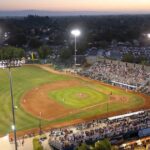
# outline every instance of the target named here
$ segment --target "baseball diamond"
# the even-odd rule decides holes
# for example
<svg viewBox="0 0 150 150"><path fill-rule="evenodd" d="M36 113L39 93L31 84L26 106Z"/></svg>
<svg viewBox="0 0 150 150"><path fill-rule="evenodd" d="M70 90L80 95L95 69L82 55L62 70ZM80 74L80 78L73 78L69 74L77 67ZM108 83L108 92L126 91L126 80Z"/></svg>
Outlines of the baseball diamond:
<svg viewBox="0 0 150 150"><path fill-rule="evenodd" d="M134 110L137 110L149 107L149 97L135 92L127 91L123 89L102 83L102 82L92 80L82 77L63 73L52 70L48 65L25 65L24 67L12 69L13 80L15 107L16 105L16 122L18 131L22 131L34 128L38 128L39 118L42 120L42 128L48 128L56 126L68 125L85 121L87 119L93 119L97 117L111 116L115 114L119 114L127 112ZM1 115L0 122L4 122L0 124L0 134L3 135L11 131L10 122L11 124L11 104L9 92L9 88L7 70L0 70L0 82L2 86L0 86L0 105L2 106L0 110Z"/></svg>

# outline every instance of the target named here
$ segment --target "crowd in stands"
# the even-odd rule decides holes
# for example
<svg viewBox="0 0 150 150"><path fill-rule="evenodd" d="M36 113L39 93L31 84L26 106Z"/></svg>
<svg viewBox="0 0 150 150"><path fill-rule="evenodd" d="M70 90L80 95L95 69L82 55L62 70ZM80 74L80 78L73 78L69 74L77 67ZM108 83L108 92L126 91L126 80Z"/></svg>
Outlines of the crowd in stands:
<svg viewBox="0 0 150 150"><path fill-rule="evenodd" d="M149 61L150 59L150 47L128 47L125 46L120 48L121 49L121 53L122 55L128 53L132 53L134 57L138 57L141 56L146 57Z"/></svg>
<svg viewBox="0 0 150 150"><path fill-rule="evenodd" d="M88 69L81 72L80 71L80 75L84 75L84 76L92 78L92 79L105 81L116 84L115 82L120 83L119 85L122 85L123 88L123 85L130 85L135 87L135 89L143 86L147 86L147 91L144 91L149 93L150 91L150 87L149 83L150 77L150 72L146 70L145 70L144 66L138 67L140 66L130 66L126 63L125 62L123 66L123 64L108 62L103 61L99 61L94 64ZM131 87L129 86L124 86L127 87Z"/></svg>
<svg viewBox="0 0 150 150"><path fill-rule="evenodd" d="M95 47L91 47L93 48L88 49L86 55L89 56L99 56L106 57L118 60L122 60L123 56L126 54L132 54L135 60L134 60L135 62L136 58L144 58L147 63L149 64L150 62L150 47L129 46L121 45L123 46L119 45L111 45L111 46L105 49L99 49Z"/></svg>
<svg viewBox="0 0 150 150"><path fill-rule="evenodd" d="M94 142L101 139L108 138L110 139L111 143L114 143L120 139L125 139L134 138L131 136L138 136L139 131L143 129L150 129L150 110L146 110L148 111L142 111L138 113L130 115L126 115L122 117L117 118L111 118L100 120L94 120L90 122L79 124L75 126L57 129L52 130L50 133L49 144L53 147L60 150L67 149L73 149L73 148L78 146L82 143L86 143L86 144Z"/></svg>

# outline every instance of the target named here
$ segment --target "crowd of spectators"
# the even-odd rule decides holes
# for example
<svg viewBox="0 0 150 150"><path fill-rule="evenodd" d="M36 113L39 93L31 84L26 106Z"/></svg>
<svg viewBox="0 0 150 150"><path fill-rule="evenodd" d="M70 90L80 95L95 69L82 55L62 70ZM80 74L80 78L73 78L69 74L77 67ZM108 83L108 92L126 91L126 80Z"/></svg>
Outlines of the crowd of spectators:
<svg viewBox="0 0 150 150"><path fill-rule="evenodd" d="M120 84L123 88L123 85L130 85L136 87L133 89L139 88L143 86L149 85L150 76L150 72L145 69L144 66L130 66L126 63L122 64L109 62L102 61L98 61L89 68L80 72L80 75L84 75L84 76L92 78L92 79L105 81L109 83L120 83L119 86ZM148 86L147 92L150 92L150 86ZM125 86L127 88L131 86Z"/></svg>
<svg viewBox="0 0 150 150"><path fill-rule="evenodd" d="M123 55L128 53L132 53L135 58L137 57L141 57L142 56L146 58L148 59L146 60L150 60L150 47L125 47L125 46L121 48L121 54Z"/></svg>
<svg viewBox="0 0 150 150"><path fill-rule="evenodd" d="M78 146L82 143L86 143L86 144L94 142L101 139L108 138L110 139L111 143L114 143L120 139L130 138L130 134L131 135L137 136L139 131L143 129L149 129L150 127L150 110L146 110L148 111L142 111L138 113L127 116L125 116L117 118L118 117L109 119L111 118L100 120L94 120L90 122L79 124L75 126L57 129L52 130L50 134L49 143L51 146L56 148L60 150L65 149L73 149L73 148Z"/></svg>

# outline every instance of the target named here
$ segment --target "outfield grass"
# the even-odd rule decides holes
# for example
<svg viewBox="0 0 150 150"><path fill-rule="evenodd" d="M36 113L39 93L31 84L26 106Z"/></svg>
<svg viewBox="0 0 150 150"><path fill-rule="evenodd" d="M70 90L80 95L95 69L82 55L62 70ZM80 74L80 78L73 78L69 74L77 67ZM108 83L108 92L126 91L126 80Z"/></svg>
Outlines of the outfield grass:
<svg viewBox="0 0 150 150"><path fill-rule="evenodd" d="M13 85L13 91L15 103L18 107L18 108L16 111L16 120L17 128L18 130L25 129L33 127L38 127L39 120L31 116L22 110L20 106L20 101L21 97L24 93L37 86L45 83L52 82L59 80L68 80L69 78L65 76L59 75L51 74L37 67L29 66L24 66L24 67L12 69ZM0 134L5 134L11 131L12 118L11 111L11 102L9 88L9 81L8 70L6 69L0 69L0 107L1 105L0 112L1 116L0 117Z"/></svg>
<svg viewBox="0 0 150 150"><path fill-rule="evenodd" d="M132 108L138 105L143 105L143 99L135 94L127 93L125 91L117 89L113 89L113 88L98 84L91 84L90 82L86 82L79 79L82 84L78 86L70 88L65 88L49 92L49 97L53 98L53 99L67 107L75 109L81 108L107 101L109 97L106 91L118 95L127 96L129 100L127 104L114 103L109 106L109 111L113 111L120 110L126 108ZM13 85L13 91L15 103L18 107L16 111L16 118L17 130L30 129L28 128L39 127L39 119L32 116L23 110L20 105L20 101L22 96L28 91L33 88L45 83L51 83L53 82L73 79L73 77L69 77L64 75L58 75L50 73L39 68L34 66L24 66L24 67L12 69ZM8 69L0 69L0 107L1 105L0 112L1 116L0 117L0 134L3 135L11 131L12 118L11 111L11 102L9 88L9 84ZM42 125L64 122L65 121L70 121L74 119L91 117L92 116L101 114L106 113L107 109L106 103L100 107L94 108L89 109L85 111L79 112L76 114L71 114L65 117L58 119L50 121L42 121Z"/></svg>

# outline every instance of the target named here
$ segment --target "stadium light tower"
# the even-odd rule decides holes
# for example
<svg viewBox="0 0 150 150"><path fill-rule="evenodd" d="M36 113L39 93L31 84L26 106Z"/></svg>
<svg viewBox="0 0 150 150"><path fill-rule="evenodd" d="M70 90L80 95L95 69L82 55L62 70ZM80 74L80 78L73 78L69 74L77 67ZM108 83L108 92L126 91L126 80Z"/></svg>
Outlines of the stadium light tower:
<svg viewBox="0 0 150 150"><path fill-rule="evenodd" d="M79 29L75 29L71 31L71 33L75 38L75 43L74 52L75 50L74 55L74 60L75 70L76 68L76 52L77 52L76 39L79 35L80 36L81 33Z"/></svg>
<svg viewBox="0 0 150 150"><path fill-rule="evenodd" d="M148 33L147 36L150 40L150 33Z"/></svg>
<svg viewBox="0 0 150 150"><path fill-rule="evenodd" d="M14 61L10 60L2 60L0 63L0 68L8 68L9 74L10 89L11 103L12 111L12 115L13 123L11 127L13 131L14 135L15 146L15 150L17 150L17 142L16 129L16 125L15 114L15 110L16 108L14 104L13 89L12 85L12 81L11 68L20 67L22 66L22 62L18 60L12 60Z"/></svg>

